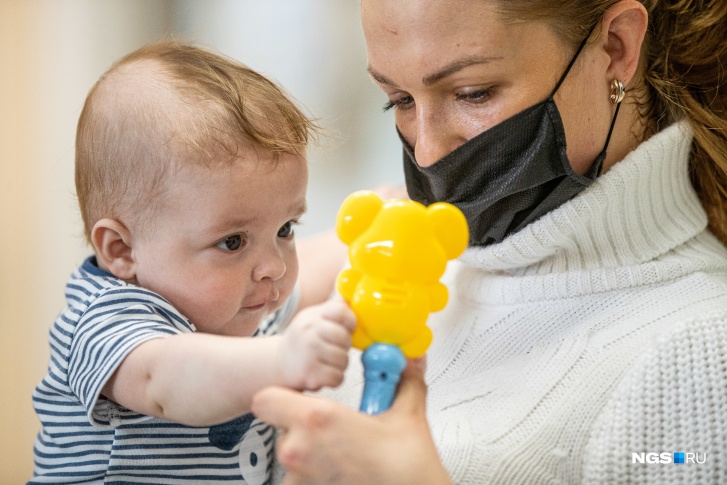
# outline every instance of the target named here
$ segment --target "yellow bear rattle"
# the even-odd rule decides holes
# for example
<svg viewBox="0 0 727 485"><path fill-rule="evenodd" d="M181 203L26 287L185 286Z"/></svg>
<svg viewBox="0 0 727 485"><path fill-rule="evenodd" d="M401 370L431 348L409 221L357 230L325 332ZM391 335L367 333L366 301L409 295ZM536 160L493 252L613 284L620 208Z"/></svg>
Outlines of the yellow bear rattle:
<svg viewBox="0 0 727 485"><path fill-rule="evenodd" d="M361 410L373 415L383 411L390 406L399 376L405 365L405 358L416 358L424 355L432 340L432 333L426 324L429 314L444 309L448 299L447 289L439 280L445 270L448 261L459 256L467 247L469 235L466 219L460 210L448 203L438 202L427 207L415 201L395 199L384 201L372 191L358 191L348 196L339 209L336 225L337 236L349 246L348 253L351 267L340 272L336 281L337 290L350 305L357 317L358 323L353 335L353 346L365 351L362 357L366 381Z"/></svg>

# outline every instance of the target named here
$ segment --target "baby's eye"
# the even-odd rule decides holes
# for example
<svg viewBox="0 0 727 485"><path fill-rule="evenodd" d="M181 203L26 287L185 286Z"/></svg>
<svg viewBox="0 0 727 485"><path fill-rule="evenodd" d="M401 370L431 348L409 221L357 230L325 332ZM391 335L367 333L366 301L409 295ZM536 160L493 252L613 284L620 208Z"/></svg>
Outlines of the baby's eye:
<svg viewBox="0 0 727 485"><path fill-rule="evenodd" d="M278 233L278 237L284 238L288 238L293 236L294 233L293 226L295 223L295 221L289 221L283 225L279 230Z"/></svg>
<svg viewBox="0 0 727 485"><path fill-rule="evenodd" d="M227 237L221 241L217 243L217 247L223 250L228 251L235 251L239 249L243 244L243 240L242 235L238 234L232 235Z"/></svg>

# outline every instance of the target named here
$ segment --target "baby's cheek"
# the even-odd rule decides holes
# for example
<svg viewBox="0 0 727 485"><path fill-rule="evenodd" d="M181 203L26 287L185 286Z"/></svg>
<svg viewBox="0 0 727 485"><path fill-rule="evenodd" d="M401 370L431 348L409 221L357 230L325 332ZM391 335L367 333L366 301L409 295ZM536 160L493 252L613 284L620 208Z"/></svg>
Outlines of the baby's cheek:
<svg viewBox="0 0 727 485"><path fill-rule="evenodd" d="M289 298L293 291L297 282L297 277L298 273L297 268L297 263L295 263L293 267L288 266L286 273L278 282L277 286L279 293L279 297L277 303L281 305Z"/></svg>
<svg viewBox="0 0 727 485"><path fill-rule="evenodd" d="M220 329L228 322L234 319L240 309L239 296L229 295L225 293L215 292L201 292L195 295L191 295L186 301L184 306L187 311L182 313L194 324L198 331L209 333L220 333Z"/></svg>

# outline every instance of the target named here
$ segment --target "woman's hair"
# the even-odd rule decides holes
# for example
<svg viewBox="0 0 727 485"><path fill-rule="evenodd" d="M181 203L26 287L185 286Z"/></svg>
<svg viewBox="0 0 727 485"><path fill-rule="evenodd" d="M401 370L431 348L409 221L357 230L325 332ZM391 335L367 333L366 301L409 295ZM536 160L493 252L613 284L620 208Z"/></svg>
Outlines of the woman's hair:
<svg viewBox="0 0 727 485"><path fill-rule="evenodd" d="M89 93L79 119L76 137L75 173L76 188L87 240L95 223L102 218L110 217L130 222L144 217L141 210L155 207L155 196L163 192L167 173L177 169L185 163L200 163L210 166L234 161L241 152L268 151L276 161L280 153L291 153L303 156L308 142L320 132L319 127L299 109L283 91L271 81L236 61L205 49L171 40L166 40L142 47L119 60L98 80Z"/></svg>
<svg viewBox="0 0 727 485"><path fill-rule="evenodd" d="M649 14L649 24L642 51L643 83L630 88L647 123L646 138L676 120L687 119L694 131L694 138L690 163L690 172L693 184L708 215L710 228L723 242L727 244L727 0L640 0ZM532 20L545 21L574 49L608 7L618 2L611 0L498 0L497 7L506 20Z"/></svg>

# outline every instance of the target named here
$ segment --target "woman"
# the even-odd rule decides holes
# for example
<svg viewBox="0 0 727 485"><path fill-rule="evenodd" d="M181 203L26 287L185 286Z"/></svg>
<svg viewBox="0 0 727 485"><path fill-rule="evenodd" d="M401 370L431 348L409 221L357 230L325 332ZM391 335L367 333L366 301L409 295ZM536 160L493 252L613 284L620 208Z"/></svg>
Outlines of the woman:
<svg viewBox="0 0 727 485"><path fill-rule="evenodd" d="M429 319L435 335L424 378L418 365L409 365L391 411L370 417L328 400L271 387L255 397L254 412L283 431L277 446L280 461L287 469L286 484L329 483L423 484L656 483L727 483L727 252L727 212L724 207L727 190L727 3L721 1L663 0L468 0L436 1L362 0L362 19L372 79L387 93L403 143L407 187L413 199L454 201L465 211L471 231L471 247L444 277L450 291L449 307ZM354 407L361 393L360 368L353 368L334 398Z"/></svg>

